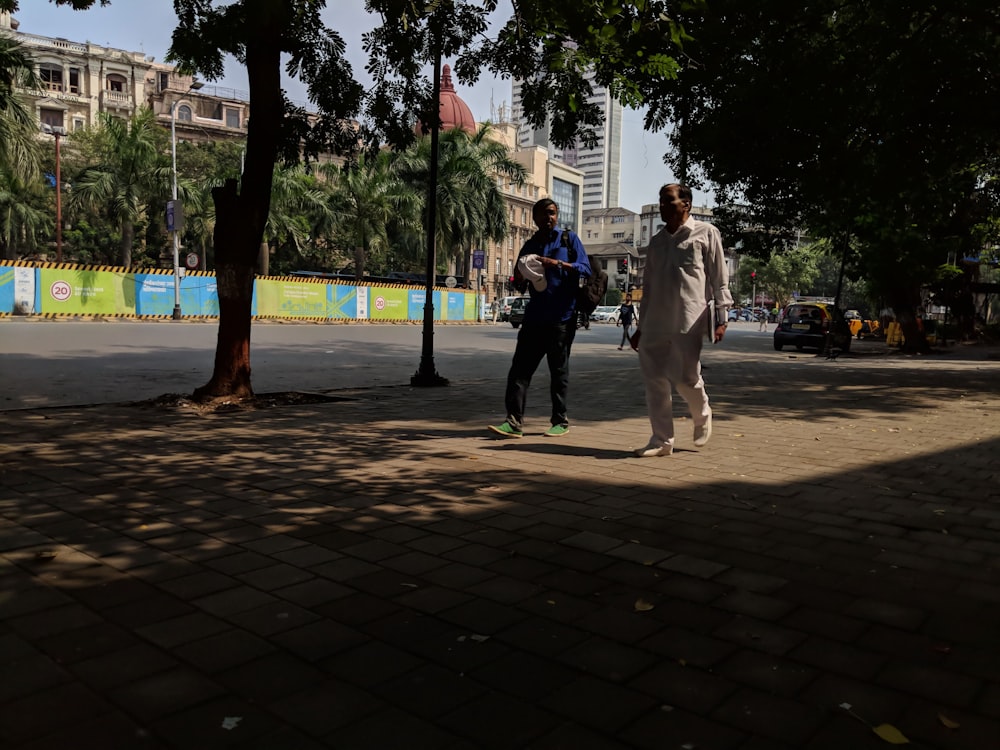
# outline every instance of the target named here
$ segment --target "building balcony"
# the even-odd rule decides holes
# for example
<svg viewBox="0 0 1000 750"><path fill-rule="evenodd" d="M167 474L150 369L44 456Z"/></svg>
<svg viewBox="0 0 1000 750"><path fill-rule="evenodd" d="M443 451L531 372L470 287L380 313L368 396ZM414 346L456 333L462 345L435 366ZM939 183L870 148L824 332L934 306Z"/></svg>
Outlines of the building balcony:
<svg viewBox="0 0 1000 750"><path fill-rule="evenodd" d="M124 92L109 90L103 90L101 96L101 102L103 106L108 107L134 109L135 105L132 95L128 92Z"/></svg>

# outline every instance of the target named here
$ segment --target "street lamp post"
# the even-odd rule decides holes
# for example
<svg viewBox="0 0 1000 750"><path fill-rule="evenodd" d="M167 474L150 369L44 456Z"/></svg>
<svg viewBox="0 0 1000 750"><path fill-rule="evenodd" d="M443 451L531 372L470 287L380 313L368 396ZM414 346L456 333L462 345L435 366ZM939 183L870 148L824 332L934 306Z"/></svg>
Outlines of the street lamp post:
<svg viewBox="0 0 1000 750"><path fill-rule="evenodd" d="M175 321L181 319L182 315L180 301L180 264L179 259L180 241L179 232L183 226L183 212L179 209L178 196L176 152L176 112L180 97L172 102L170 109L171 119L172 180L172 253L174 288L174 305L172 317ZM181 96L201 88L203 84L195 80Z"/></svg>
<svg viewBox="0 0 1000 750"><path fill-rule="evenodd" d="M63 259L62 246L62 226L61 203L61 163L60 138L66 134L66 129L61 126L52 126L44 123L42 130L46 133L52 134L55 139L55 201L56 223L56 261L61 263Z"/></svg>

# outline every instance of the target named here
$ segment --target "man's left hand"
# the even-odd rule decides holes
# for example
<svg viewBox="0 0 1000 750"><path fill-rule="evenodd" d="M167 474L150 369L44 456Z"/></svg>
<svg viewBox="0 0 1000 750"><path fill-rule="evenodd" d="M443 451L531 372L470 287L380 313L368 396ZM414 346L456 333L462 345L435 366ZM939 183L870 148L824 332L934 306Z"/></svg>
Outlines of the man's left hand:
<svg viewBox="0 0 1000 750"><path fill-rule="evenodd" d="M714 334L714 343L718 343L722 341L726 332L727 324L719 324L716 328Z"/></svg>

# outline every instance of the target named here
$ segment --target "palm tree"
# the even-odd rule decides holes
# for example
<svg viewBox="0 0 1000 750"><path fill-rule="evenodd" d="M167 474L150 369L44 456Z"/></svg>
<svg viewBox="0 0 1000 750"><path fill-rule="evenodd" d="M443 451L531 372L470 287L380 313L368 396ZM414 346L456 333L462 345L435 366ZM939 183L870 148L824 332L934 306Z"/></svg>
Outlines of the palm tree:
<svg viewBox="0 0 1000 750"><path fill-rule="evenodd" d="M401 179L396 169L396 158L391 152L381 151L372 157L362 154L355 163L339 168L331 164L321 166L322 173L329 179L331 187L330 201L333 214L332 233L340 243L353 250L355 275L358 280L363 277L366 266L374 259L383 265L391 250L392 237L399 237L415 230L419 223L419 212L422 201L421 195Z"/></svg>
<svg viewBox="0 0 1000 750"><path fill-rule="evenodd" d="M42 82L34 71L34 63L25 50L17 41L5 36L0 36L0 167L9 172L16 180L27 183L39 176L40 165L37 134L37 124L18 96L18 89L42 91Z"/></svg>
<svg viewBox="0 0 1000 750"><path fill-rule="evenodd" d="M332 214L328 201L328 191L301 165L279 167L275 170L272 187L272 197L263 239L259 273L266 276L269 272L269 254L271 243L279 250L286 249L285 255L292 253L301 258L304 244L314 235L314 227L328 225L332 219ZM277 263L279 272L288 271L286 267L293 258Z"/></svg>
<svg viewBox="0 0 1000 750"><path fill-rule="evenodd" d="M121 265L131 266L136 224L147 216L149 206L156 199L165 196L171 182L172 173L161 146L166 136L149 108L142 108L127 122L108 113L99 113L99 129L95 135L96 152L99 163L86 167L73 181L72 204L103 213L117 224L121 231L120 252Z"/></svg>
<svg viewBox="0 0 1000 750"><path fill-rule="evenodd" d="M3 250L0 256L9 259L15 259L36 249L40 236L47 235L52 229L54 224L51 212L43 209L45 197L41 192L41 183L36 181L30 186L26 186L9 172L0 168L0 244Z"/></svg>
<svg viewBox="0 0 1000 750"><path fill-rule="evenodd" d="M501 176L519 185L524 183L525 171L522 165L512 159L505 145L490 137L491 126L484 122L474 135L459 128L442 132L439 137L437 207L435 245L441 252L441 257L453 264L462 260L474 243L489 240L500 243L506 236L508 231L507 209L496 179ZM426 135L404 153L401 160L401 171L410 184L416 186L426 185L429 179L430 151L430 138Z"/></svg>

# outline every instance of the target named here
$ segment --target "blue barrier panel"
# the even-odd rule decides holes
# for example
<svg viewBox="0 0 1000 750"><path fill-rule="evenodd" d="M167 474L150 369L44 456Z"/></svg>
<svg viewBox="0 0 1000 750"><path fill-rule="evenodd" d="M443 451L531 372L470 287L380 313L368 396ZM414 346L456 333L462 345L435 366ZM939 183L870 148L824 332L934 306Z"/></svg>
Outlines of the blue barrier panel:
<svg viewBox="0 0 1000 750"><path fill-rule="evenodd" d="M469 295L463 292L458 292L450 291L445 293L447 301L446 308L442 311L442 315L437 317L443 320L464 320L465 304L465 300Z"/></svg>
<svg viewBox="0 0 1000 750"><path fill-rule="evenodd" d="M174 284L172 275L158 274L137 273L135 277L136 291L136 314L141 316L152 315L172 315L174 303Z"/></svg>
<svg viewBox="0 0 1000 750"><path fill-rule="evenodd" d="M332 319L355 319L359 318L358 309L358 287L340 284L328 284L327 289L328 295L327 299L328 317Z"/></svg>
<svg viewBox="0 0 1000 750"><path fill-rule="evenodd" d="M4 266L0 268L0 314L11 314L15 312L15 271L20 269Z"/></svg>

